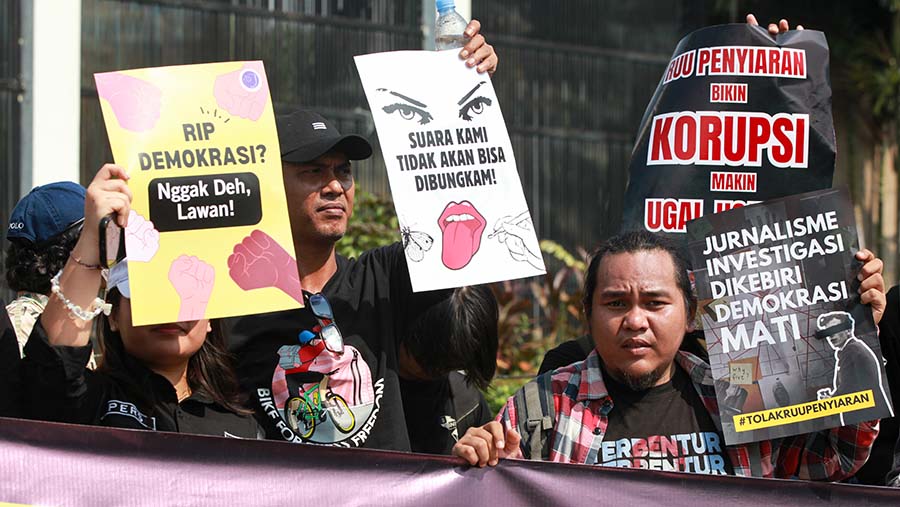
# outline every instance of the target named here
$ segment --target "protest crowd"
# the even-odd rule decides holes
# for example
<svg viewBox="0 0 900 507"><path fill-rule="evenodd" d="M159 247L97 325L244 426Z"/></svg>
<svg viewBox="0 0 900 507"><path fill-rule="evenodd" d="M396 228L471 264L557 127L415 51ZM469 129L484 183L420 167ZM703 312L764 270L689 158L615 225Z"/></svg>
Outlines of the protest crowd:
<svg viewBox="0 0 900 507"><path fill-rule="evenodd" d="M454 456L459 467L497 466L506 458L719 475L855 483L900 487L900 442L879 441L879 427L891 421L833 418L828 426L747 441L730 440L735 425L725 418L722 391L746 397L746 389L728 391L714 371L715 352L706 345L700 323L704 297L698 297L691 259L682 244L665 233L628 229L600 243L587 260L581 305L588 332L547 352L540 370L493 415L483 395L497 369L499 301L486 283L416 292L407 262L411 241L430 249L432 237L404 229L402 241L348 258L335 253L354 211L354 163L373 156L373 145L361 135L340 133L327 115L300 109L275 116L292 251L261 230L249 232L228 257L230 277L246 288L276 288L304 307L213 319L206 318L215 274L212 266L186 251L167 274L180 298L177 322L136 325L128 267L147 261L159 247L161 230L134 209L133 172L113 163L102 166L86 188L69 181L34 187L10 213L5 278L18 297L5 306L12 332L4 334L0 353L7 376L0 384L0 416L52 422ZM837 302L854 297L875 322L887 380L900 374L896 353L900 330L897 280L884 280L878 254L863 248L852 251L855 284ZM853 318L822 315L811 332L832 345L843 372L820 400L873 388L868 384L850 388L847 372L872 368L881 383L879 364L838 354L855 346L871 353L854 335ZM497 70L499 57L472 20L458 64L490 76ZM535 265L527 246L511 225L502 231L512 259ZM888 413L897 393L873 403L877 414ZM792 28L783 19L767 28L771 38Z"/></svg>

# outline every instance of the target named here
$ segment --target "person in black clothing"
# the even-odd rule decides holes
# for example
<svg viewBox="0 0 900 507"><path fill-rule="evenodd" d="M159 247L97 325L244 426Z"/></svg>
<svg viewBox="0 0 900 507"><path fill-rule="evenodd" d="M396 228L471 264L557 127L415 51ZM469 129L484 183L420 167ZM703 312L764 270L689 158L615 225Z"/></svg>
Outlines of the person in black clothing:
<svg viewBox="0 0 900 507"><path fill-rule="evenodd" d="M305 339L302 334L324 323L323 317L314 314L309 308L240 317L227 321L227 342L237 361L237 372L241 386L249 395L268 438L302 442L406 451L411 450L398 377L399 337L404 336L418 310L449 296L447 290L413 294L402 243L366 251L356 260L337 255L334 244L345 234L353 208L355 189L351 161L369 158L373 148L362 136L340 134L334 124L313 111L298 111L276 117L292 235L297 258L295 265L303 290L324 296L330 304L330 317L324 318L339 329L344 344L338 348L321 346L325 340ZM250 235L238 246L229 262L230 269L244 271L244 276L253 277L257 266L265 267L267 243ZM493 72L498 57L478 32L479 24L475 20L466 28L471 40L460 53L470 66L477 65L480 72ZM323 397L311 395L326 375L329 387L343 399L339 418ZM297 416L297 411L306 407L320 417ZM307 380L298 382L296 375L303 375ZM313 420L315 426L302 423Z"/></svg>
<svg viewBox="0 0 900 507"><path fill-rule="evenodd" d="M0 379L0 417L21 417L21 407L20 390L17 384L21 354L13 325L7 314L4 302L0 298L0 369L4 374Z"/></svg>
<svg viewBox="0 0 900 507"><path fill-rule="evenodd" d="M247 438L258 438L259 430L250 410L242 407L234 374L224 350L221 333L213 331L215 321L195 320L148 326L132 326L126 262L119 263L110 270L107 302L95 297L100 288L99 239L98 224L105 215L116 213L118 225L125 225L129 216L131 195L126 184L127 173L119 166L105 165L98 173L88 190L85 206L85 227L64 268L52 280L52 296L28 339L21 367L22 385L26 392L25 411L32 418L64 422ZM104 358L96 372L85 369L90 352L90 321L98 315L100 319L100 342Z"/></svg>
<svg viewBox="0 0 900 507"><path fill-rule="evenodd" d="M450 298L442 300L426 308L412 323L408 332L400 341L399 364L400 387L411 450L417 452L448 455L458 439L468 428L482 425L493 419L489 407L480 390L487 388L496 370L498 304L492 291L486 286L472 286L455 289Z"/></svg>
<svg viewBox="0 0 900 507"><path fill-rule="evenodd" d="M6 235L9 244L6 249L5 276L8 287L17 294L8 305L0 301L0 362L0 371L5 372L0 378L0 416L13 417L21 416L21 390L16 384L22 350L35 322L46 304L50 291L50 278L63 267L80 234L83 218L85 188L76 183L63 181L35 187L18 202L10 214Z"/></svg>

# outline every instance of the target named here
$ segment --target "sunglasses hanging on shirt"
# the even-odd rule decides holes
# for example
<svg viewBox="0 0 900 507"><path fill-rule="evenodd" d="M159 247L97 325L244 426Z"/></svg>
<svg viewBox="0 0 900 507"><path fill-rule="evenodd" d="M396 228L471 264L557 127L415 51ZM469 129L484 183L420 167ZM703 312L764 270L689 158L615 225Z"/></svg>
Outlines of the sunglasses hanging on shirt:
<svg viewBox="0 0 900 507"><path fill-rule="evenodd" d="M319 333L325 345L326 349L337 354L343 354L344 350L344 346L342 334L334 321L334 315L331 305L321 293L312 294L304 293L304 295L307 305L315 316L321 328Z"/></svg>

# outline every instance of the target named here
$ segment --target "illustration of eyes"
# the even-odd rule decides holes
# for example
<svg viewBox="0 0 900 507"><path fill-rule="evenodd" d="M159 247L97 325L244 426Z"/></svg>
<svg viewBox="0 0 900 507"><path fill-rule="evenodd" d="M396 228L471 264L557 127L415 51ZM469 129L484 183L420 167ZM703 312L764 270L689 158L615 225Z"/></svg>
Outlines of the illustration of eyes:
<svg viewBox="0 0 900 507"><path fill-rule="evenodd" d="M388 114L392 114L396 113L405 120L412 121L418 116L420 125L424 125L430 123L434 117L430 113L418 107L407 104L399 103L395 103L382 107L383 111Z"/></svg>
<svg viewBox="0 0 900 507"><path fill-rule="evenodd" d="M459 113L460 118L467 121L472 121L473 117L479 115L484 111L485 107L490 106L492 103L491 99L483 96L479 96L474 98L473 98L460 108Z"/></svg>

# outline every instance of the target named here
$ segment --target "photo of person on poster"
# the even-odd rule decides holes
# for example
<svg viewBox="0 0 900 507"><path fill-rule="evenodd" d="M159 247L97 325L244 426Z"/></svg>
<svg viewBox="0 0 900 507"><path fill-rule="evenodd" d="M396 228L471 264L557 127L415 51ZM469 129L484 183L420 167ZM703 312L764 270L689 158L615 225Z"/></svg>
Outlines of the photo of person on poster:
<svg viewBox="0 0 900 507"><path fill-rule="evenodd" d="M818 315L816 322L817 329L816 338L826 341L834 351L835 359L833 387L823 388L817 392L818 400L861 392L872 388L875 400L875 406L869 409L839 414L841 426L845 424L845 416L852 416L854 421L873 419L873 412L880 412L886 408L893 417L894 412L889 399L885 391L884 382L878 363L878 358L867 344L855 336L855 320L848 312L837 311Z"/></svg>

